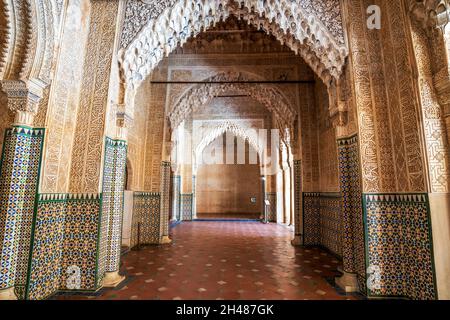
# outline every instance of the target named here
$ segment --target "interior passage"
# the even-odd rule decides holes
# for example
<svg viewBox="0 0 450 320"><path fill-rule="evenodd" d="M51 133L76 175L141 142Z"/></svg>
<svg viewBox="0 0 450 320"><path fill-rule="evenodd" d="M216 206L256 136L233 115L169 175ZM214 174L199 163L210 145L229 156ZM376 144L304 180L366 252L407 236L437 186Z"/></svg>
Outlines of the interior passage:
<svg viewBox="0 0 450 320"><path fill-rule="evenodd" d="M122 273L127 275L127 281L113 289L103 289L94 296L60 296L59 299L134 299L138 300L157 299L165 300L172 299L204 300L229 299L273 300L292 299L298 300L307 299L358 299L356 295L347 295L329 284L328 280L340 275L337 269L340 262L337 258L318 248L295 247L290 245L291 232L288 228L275 224L264 224L256 222L235 222L202 221L182 223L172 229L173 243L165 246L148 246L128 252L123 258Z"/></svg>

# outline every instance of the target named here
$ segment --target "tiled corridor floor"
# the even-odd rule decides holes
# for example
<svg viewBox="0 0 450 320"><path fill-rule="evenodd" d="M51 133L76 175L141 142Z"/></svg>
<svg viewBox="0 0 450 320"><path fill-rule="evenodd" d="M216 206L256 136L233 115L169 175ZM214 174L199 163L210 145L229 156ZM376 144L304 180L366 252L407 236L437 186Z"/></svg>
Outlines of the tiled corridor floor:
<svg viewBox="0 0 450 320"><path fill-rule="evenodd" d="M210 300L225 299L357 299L338 292L326 279L331 279L338 274L336 270L339 263L333 256L319 249L296 248L290 245L291 232L285 227L274 224L267 225L256 222L185 222L172 229L173 244L163 246L148 246L136 251L131 251L123 257L122 273L127 275L128 279L116 289L103 289L96 297L72 296L61 296L57 299L206 299Z"/></svg>

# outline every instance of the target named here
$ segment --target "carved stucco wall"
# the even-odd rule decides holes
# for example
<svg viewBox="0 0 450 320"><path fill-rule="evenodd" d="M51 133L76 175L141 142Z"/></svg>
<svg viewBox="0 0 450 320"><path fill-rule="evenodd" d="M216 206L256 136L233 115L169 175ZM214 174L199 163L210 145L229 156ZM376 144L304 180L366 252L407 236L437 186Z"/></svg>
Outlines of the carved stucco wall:
<svg viewBox="0 0 450 320"><path fill-rule="evenodd" d="M328 93L324 84L318 79L315 85L315 99L318 116L317 115L318 125L319 171L320 177L320 185L319 190L322 192L339 192L339 181L338 162L336 138L335 130L329 116L329 108Z"/></svg>
<svg viewBox="0 0 450 320"><path fill-rule="evenodd" d="M357 109L355 103L355 96L353 95L354 89L353 75L350 69L350 65L346 65L342 78L340 80L340 84L337 91L338 95L338 98L335 106L339 109L346 110L344 117L347 122L341 123L336 117L332 115L332 121L336 126L336 137L339 138L346 137L350 137L358 133L358 118Z"/></svg>
<svg viewBox="0 0 450 320"><path fill-rule="evenodd" d="M64 32L61 39L59 59L49 99L43 99L34 124L40 126L45 125L47 129L46 146L44 153L43 177L41 187L41 193L64 193L68 192L72 145L76 122L77 107L79 102L80 85L82 81L82 77L85 47L88 33L90 8L89 1L70 1L64 23Z"/></svg>
<svg viewBox="0 0 450 320"><path fill-rule="evenodd" d="M428 160L430 184L430 191L436 193L444 193L449 191L449 160L448 145L442 108L441 107L433 83L433 65L432 61L433 57L430 53L429 48L431 48L430 42L424 30L418 26L413 21L412 28L412 35L418 70L418 84L421 98L426 152Z"/></svg>
<svg viewBox="0 0 450 320"><path fill-rule="evenodd" d="M362 166L363 188L365 192L392 192L413 191L418 192L426 190L423 160L423 149L420 141L419 118L417 100L411 99L411 95L414 91L412 68L409 58L407 32L403 18L405 13L401 1L375 1L383 10L382 20L383 28L379 30L369 30L366 26L366 8L373 3L363 0L351 0L347 4L352 69L359 71L354 73L355 95L355 102L358 112L358 116Z"/></svg>
<svg viewBox="0 0 450 320"><path fill-rule="evenodd" d="M167 84L154 84L150 86L149 109L147 120L147 127L145 151L145 176L144 187L145 191L160 192L160 175L163 148L164 130L165 115L167 88ZM168 78L168 68L167 63L162 63L152 74L150 80L166 81Z"/></svg>
<svg viewBox="0 0 450 320"><path fill-rule="evenodd" d="M103 149L105 122L105 117L107 110L110 73L113 54L114 41L116 33L115 22L118 15L118 2L94 1L91 5L91 13L89 37L86 46L86 53L82 79L78 112L70 174L71 178L69 190L72 193L95 193L99 190L101 171L101 160Z"/></svg>
<svg viewBox="0 0 450 320"><path fill-rule="evenodd" d="M319 153L318 147L319 143L318 138L318 133L317 110L315 102L314 84L301 84L299 93L300 99L300 116L299 123L300 130L299 139L302 163L302 174L303 192L318 192L320 184Z"/></svg>
<svg viewBox="0 0 450 320"><path fill-rule="evenodd" d="M146 81L140 87L136 94L135 101L135 111L133 123L128 132L128 157L131 165L128 169L132 171L131 185L128 185L128 190L139 191L144 191L144 186L145 160L147 151L146 148L146 138L147 130L147 125L150 124L150 117L153 117L153 110L154 106L151 105L152 86L150 82Z"/></svg>

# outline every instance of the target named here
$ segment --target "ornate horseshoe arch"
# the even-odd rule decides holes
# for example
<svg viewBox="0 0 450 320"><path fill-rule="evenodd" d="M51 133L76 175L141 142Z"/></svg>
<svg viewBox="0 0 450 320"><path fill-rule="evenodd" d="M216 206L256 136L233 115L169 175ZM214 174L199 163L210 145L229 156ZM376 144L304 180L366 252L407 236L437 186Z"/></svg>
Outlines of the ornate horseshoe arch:
<svg viewBox="0 0 450 320"><path fill-rule="evenodd" d="M122 79L132 91L148 76L163 57L168 55L179 44L184 44L190 36L195 36L203 30L223 19L233 15L246 20L251 24L275 36L303 58L322 80L327 84L333 79L338 79L341 75L348 51L340 10L334 10L341 7L339 0L330 0L326 2L311 0L298 1L282 0L275 1L251 0L243 0L240 6L236 1L228 0L170 0L162 1L158 0L132 1L127 2L128 10L134 17L138 15L139 10L148 12L137 25L142 25L141 29L134 24L125 20L121 45L120 60Z"/></svg>
<svg viewBox="0 0 450 320"><path fill-rule="evenodd" d="M38 79L46 84L50 83L52 66L55 48L55 41L61 20L62 0L22 1L5 0L3 5L6 19L6 30L2 31L6 34L5 41L1 42L0 55L0 77L5 80L15 80ZM11 61L7 65L6 61Z"/></svg>
<svg viewBox="0 0 450 320"><path fill-rule="evenodd" d="M227 132L231 133L236 136L241 138L245 141L249 143L252 147L258 154L260 161L263 159L264 153L264 147L258 137L258 134L256 130L251 128L245 128L232 121L224 121L208 132L208 133L198 144L194 149L193 166L193 171L197 173L198 165L200 162L202 154L205 148L209 145L216 139L222 135Z"/></svg>
<svg viewBox="0 0 450 320"><path fill-rule="evenodd" d="M43 91L50 83L53 76L53 68L57 35L59 31L59 26L61 22L63 0L32 0L26 1L4 0L0 7L3 12L3 17L6 21L5 28L0 31L0 35L4 34L4 39L0 39L0 80L2 80L2 89L14 99L10 99L9 108L12 110L25 111L33 114L37 112L38 102L43 95ZM30 96L30 103L23 99L20 101L17 97L21 98Z"/></svg>
<svg viewBox="0 0 450 320"><path fill-rule="evenodd" d="M227 90L234 91L251 97L265 106L269 111L273 112L277 120L279 129L282 129L291 127L297 113L291 106L284 94L274 85L251 83L237 83L237 81L258 80L262 80L254 77L250 77L246 74L239 72L223 72L205 80L205 84L193 85L182 94L180 98L171 109L169 116L169 120L172 128L176 128L186 117L190 113L208 102L219 94ZM218 83L207 83L209 82L220 82Z"/></svg>

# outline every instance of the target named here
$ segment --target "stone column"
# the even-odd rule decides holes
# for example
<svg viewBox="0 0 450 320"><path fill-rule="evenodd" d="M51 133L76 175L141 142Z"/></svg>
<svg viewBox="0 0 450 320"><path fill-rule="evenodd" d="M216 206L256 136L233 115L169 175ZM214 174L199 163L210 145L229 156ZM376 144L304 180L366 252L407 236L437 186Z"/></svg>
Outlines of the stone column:
<svg viewBox="0 0 450 320"><path fill-rule="evenodd" d="M36 195L38 191L39 177L39 169L41 160L44 137L44 129L32 128L33 118L36 113L38 104L42 96L42 86L36 83L17 81L4 81L1 88L8 95L8 108L16 112L16 116L13 126L6 130L0 172L0 295L0 299L16 299L16 295L21 299L25 298L25 290L31 242L31 237Z"/></svg>

